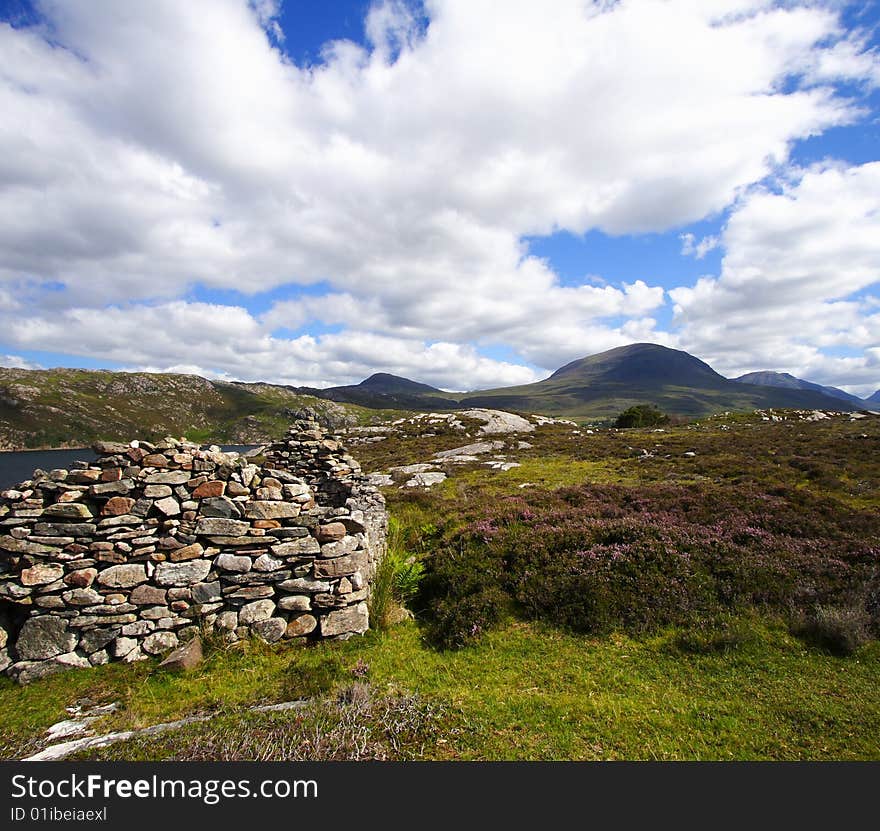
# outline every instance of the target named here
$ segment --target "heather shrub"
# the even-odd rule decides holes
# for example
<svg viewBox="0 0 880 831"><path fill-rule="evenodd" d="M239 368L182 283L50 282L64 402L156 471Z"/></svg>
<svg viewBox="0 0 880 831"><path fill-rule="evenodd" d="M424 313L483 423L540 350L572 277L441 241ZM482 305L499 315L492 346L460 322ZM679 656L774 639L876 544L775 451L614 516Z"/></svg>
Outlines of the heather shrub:
<svg viewBox="0 0 880 831"><path fill-rule="evenodd" d="M432 604L429 622L426 628L427 640L441 649L450 649L461 648L479 640L482 635L504 618L510 604L508 596L496 586L491 585L464 596L452 596L439 599Z"/></svg>
<svg viewBox="0 0 880 831"><path fill-rule="evenodd" d="M428 559L421 593L435 640L447 646L468 643L504 614L505 604L523 616L543 620L575 631L597 633L619 628L638 633L669 625L692 625L695 620L715 621L754 609L774 614L846 606L855 586L873 586L873 608L869 599L861 607L880 609L877 575L880 564L880 548L870 544L876 537L876 519L870 512L850 511L795 491L763 492L746 485L717 487L659 484L636 487L592 485L529 493L479 506L479 517L449 532L447 545ZM694 649L718 650L739 637L730 624L694 636ZM811 626L831 631L834 617L826 614ZM839 614L835 626L842 631L847 627Z"/></svg>
<svg viewBox="0 0 880 831"><path fill-rule="evenodd" d="M684 620L693 612L710 610L716 605L711 577L700 570L689 556L672 546L655 529L624 521L617 521L606 525L593 523L582 526L579 534L575 528L565 528L556 533L551 528L539 527L535 535L522 534L509 552L508 563L512 590L516 599L529 616L545 620L576 631L601 632L616 628L640 631Z"/></svg>
<svg viewBox="0 0 880 831"><path fill-rule="evenodd" d="M437 551L428 562L428 569L419 587L418 604L427 611L425 632L429 641L441 648L457 648L473 642L505 616L510 599L503 589L504 584L503 561L483 546L473 544L466 546L462 542L459 546L447 546Z"/></svg>

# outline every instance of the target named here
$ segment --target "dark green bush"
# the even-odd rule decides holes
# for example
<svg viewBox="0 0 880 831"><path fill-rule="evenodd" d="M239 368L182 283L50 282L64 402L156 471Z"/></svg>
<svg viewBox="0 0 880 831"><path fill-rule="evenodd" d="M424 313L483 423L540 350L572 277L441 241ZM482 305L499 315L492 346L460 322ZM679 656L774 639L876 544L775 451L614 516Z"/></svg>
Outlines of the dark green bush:
<svg viewBox="0 0 880 831"><path fill-rule="evenodd" d="M398 519L391 517L389 521L386 551L379 564L373 580L370 601L370 618L374 628L387 629L392 623L401 619L400 615L401 609L409 607L418 594L419 586L425 572L425 566L421 556L410 553L407 536L404 528Z"/></svg>
<svg viewBox="0 0 880 831"><path fill-rule="evenodd" d="M568 529L558 533L542 527L535 535L521 534L509 552L508 571L514 596L529 616L551 622L574 631L598 633L617 628L640 631L687 620L694 612L711 613L719 605L713 579L688 555L658 538L654 529L621 520L597 527L582 526L577 547L571 546Z"/></svg>
<svg viewBox="0 0 880 831"><path fill-rule="evenodd" d="M487 631L505 617L510 603L509 597L498 587L490 585L476 592L460 597L453 596L438 600L431 605L429 622L426 627L426 635L429 642L442 649L454 649L463 647L475 642Z"/></svg>
<svg viewBox="0 0 880 831"><path fill-rule="evenodd" d="M631 407L619 414L613 425L619 428L652 427L669 423L669 416L663 413L653 405L642 404Z"/></svg>
<svg viewBox="0 0 880 831"><path fill-rule="evenodd" d="M427 610L426 636L430 642L441 648L458 648L478 640L481 635L504 617L510 604L510 599L503 589L504 581L504 564L502 559L494 556L486 547L472 543L466 546L462 543L460 547L448 546L438 551L428 562L428 570L420 584L418 600L420 607Z"/></svg>

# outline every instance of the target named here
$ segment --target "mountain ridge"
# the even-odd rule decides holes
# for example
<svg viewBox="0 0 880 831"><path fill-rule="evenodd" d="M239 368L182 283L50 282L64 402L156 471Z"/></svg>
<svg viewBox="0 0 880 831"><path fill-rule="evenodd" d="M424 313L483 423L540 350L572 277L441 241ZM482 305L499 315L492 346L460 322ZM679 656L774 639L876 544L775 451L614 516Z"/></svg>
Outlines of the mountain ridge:
<svg viewBox="0 0 880 831"><path fill-rule="evenodd" d="M851 410L857 406L814 390L786 389L740 383L720 375L705 362L686 352L651 343L638 343L620 347L570 362L545 379L528 385L469 393L461 399L462 405L493 407L523 411L545 411L549 414L598 419L609 419L628 407L640 404L653 404L670 414L699 418L715 412L777 408Z"/></svg>
<svg viewBox="0 0 880 831"><path fill-rule="evenodd" d="M718 412L781 408L851 411L880 400L880 390L866 402L849 401L812 388L791 388L744 383L721 376L705 362L688 353L655 344L643 343L624 346L569 362L538 383L455 394L390 373L374 373L359 384L322 389L259 383L215 381L192 375L68 369L34 370L0 368L0 448L80 446L99 438L152 437L172 434L215 443L260 443L282 433L295 413L307 406L332 425L375 423L392 411L460 410L480 407L592 420L610 420L627 407L651 403L670 415L696 418Z"/></svg>
<svg viewBox="0 0 880 831"><path fill-rule="evenodd" d="M821 392L832 397L842 399L858 405L864 405L865 400L832 386L821 385L794 376L788 373L765 370L745 374L732 380L742 383L793 389L808 389Z"/></svg>

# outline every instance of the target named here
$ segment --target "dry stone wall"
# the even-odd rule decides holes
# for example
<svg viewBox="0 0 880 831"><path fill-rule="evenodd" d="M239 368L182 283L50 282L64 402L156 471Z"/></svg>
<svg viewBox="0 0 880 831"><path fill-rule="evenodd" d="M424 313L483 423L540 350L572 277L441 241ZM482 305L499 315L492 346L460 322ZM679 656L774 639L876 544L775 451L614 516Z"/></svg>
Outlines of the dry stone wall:
<svg viewBox="0 0 880 831"><path fill-rule="evenodd" d="M23 683L69 667L84 667L120 660L130 662L163 653L206 628L217 630L230 642L253 634L267 641L349 637L367 630L369 583L384 552L387 521L383 497L336 438L324 434L315 421L296 421L285 439L264 449L260 466L248 458L172 439L154 445L146 442L96 443L97 462L76 464L71 470L35 471L32 479L0 494L0 669Z"/></svg>

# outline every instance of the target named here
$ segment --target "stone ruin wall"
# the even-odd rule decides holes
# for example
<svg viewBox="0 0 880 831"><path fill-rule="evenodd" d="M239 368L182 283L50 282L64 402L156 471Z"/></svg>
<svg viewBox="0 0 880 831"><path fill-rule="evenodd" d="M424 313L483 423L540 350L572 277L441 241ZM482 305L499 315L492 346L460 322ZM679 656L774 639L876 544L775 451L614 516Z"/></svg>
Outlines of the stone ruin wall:
<svg viewBox="0 0 880 831"><path fill-rule="evenodd" d="M296 421L285 439L266 448L259 466L247 458L171 439L157 443L96 443L97 462L77 462L71 470L36 471L32 479L0 494L0 670L23 683L69 667L86 667L116 660L130 662L161 654L205 630L215 630L230 642L253 634L267 642L347 637L367 631L369 584L385 548L387 520L382 494L363 477L358 464L334 437L325 435L315 421Z"/></svg>

